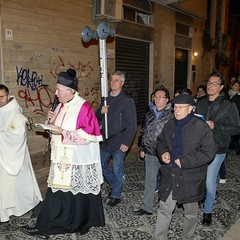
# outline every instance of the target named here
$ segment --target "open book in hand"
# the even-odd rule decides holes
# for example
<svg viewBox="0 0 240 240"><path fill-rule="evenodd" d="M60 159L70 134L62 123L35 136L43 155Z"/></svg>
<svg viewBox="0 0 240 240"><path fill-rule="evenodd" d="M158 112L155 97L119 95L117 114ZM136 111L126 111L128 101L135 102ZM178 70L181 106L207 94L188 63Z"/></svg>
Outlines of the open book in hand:
<svg viewBox="0 0 240 240"><path fill-rule="evenodd" d="M46 124L36 123L35 126L37 127L41 127L45 130L54 131L59 131L58 127L54 125L50 124Z"/></svg>

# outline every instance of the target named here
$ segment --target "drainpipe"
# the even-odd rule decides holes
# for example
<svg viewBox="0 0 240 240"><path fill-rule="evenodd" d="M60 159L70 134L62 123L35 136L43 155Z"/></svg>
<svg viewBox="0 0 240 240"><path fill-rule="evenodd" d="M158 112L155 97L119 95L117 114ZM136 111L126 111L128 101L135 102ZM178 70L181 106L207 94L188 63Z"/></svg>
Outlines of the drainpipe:
<svg viewBox="0 0 240 240"><path fill-rule="evenodd" d="M217 0L211 0L210 11L211 12L210 17L210 31L211 45L213 48L212 52L211 50L210 64L209 68L211 73L214 69L215 71L215 56L216 38L216 30L217 12Z"/></svg>

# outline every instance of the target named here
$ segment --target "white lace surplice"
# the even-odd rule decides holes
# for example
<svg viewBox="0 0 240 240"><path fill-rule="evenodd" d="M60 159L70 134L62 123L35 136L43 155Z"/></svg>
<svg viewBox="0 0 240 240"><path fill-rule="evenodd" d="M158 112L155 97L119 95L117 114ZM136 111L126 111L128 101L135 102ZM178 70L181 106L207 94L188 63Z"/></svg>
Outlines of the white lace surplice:
<svg viewBox="0 0 240 240"><path fill-rule="evenodd" d="M63 106L59 114L55 124L62 127L64 129L71 129L63 131L63 141L62 140L62 136L53 135L51 144L52 148L51 157L51 163L48 181L48 186L51 187L53 192L60 190L64 192L70 191L74 194L80 193L86 194L91 193L97 195L100 191L100 187L103 182L102 171L100 157L100 151L98 137L88 134L81 129L73 130L71 127L77 125L72 123L77 121L78 111L76 111L76 101L73 107L71 104ZM77 109L80 109L79 105ZM72 126L69 126L70 122ZM85 140L87 136L88 140Z"/></svg>

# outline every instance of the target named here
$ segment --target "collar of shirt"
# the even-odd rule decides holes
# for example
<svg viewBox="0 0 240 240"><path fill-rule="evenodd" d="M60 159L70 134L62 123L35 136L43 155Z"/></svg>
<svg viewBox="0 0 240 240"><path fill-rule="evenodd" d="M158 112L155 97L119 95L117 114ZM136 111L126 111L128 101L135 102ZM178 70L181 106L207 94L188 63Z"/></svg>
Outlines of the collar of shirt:
<svg viewBox="0 0 240 240"><path fill-rule="evenodd" d="M154 107L152 108L154 111L157 118L159 118L162 114L166 107L165 107L159 111L159 109L158 111L156 106L152 106Z"/></svg>

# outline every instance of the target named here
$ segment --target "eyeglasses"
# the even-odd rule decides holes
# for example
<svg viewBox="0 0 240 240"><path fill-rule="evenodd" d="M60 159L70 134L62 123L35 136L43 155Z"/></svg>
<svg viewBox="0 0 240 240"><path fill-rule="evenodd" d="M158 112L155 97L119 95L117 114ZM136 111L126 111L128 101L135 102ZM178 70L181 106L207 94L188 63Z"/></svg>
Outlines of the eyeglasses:
<svg viewBox="0 0 240 240"><path fill-rule="evenodd" d="M62 91L71 90L70 88L65 88L67 89L55 89L55 93L62 92Z"/></svg>
<svg viewBox="0 0 240 240"><path fill-rule="evenodd" d="M8 94L4 94L6 95L0 95L0 99L4 99Z"/></svg>
<svg viewBox="0 0 240 240"><path fill-rule="evenodd" d="M207 85L217 87L215 86L221 85L221 83L208 81L205 81Z"/></svg>
<svg viewBox="0 0 240 240"><path fill-rule="evenodd" d="M183 110L185 108L190 106L191 105L179 106L175 106L174 104L173 109L174 110L178 110L176 109Z"/></svg>

